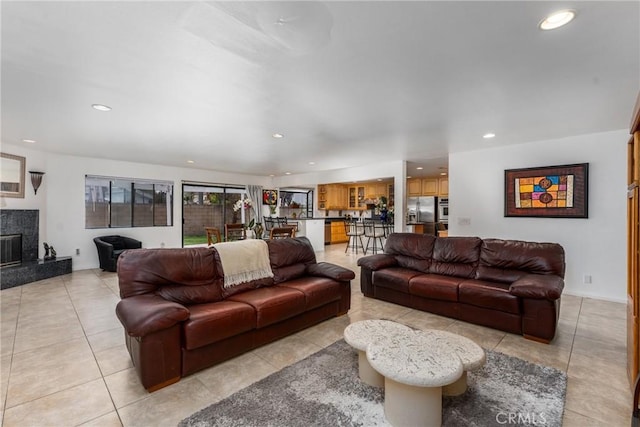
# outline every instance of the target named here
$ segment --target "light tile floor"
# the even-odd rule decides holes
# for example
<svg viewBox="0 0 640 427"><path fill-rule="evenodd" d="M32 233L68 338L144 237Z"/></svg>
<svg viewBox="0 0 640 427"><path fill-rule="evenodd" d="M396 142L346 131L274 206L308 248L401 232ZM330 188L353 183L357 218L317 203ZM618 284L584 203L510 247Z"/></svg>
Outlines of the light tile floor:
<svg viewBox="0 0 640 427"><path fill-rule="evenodd" d="M341 338L343 330L350 322L371 318L389 318L420 328L444 329L469 337L485 347L566 371L569 377L564 418L564 426L629 426L631 410L631 395L626 373L626 335L625 308L623 304L564 295L558 336L551 345L539 344L514 335L363 297L359 290L358 254L344 253L344 245L331 245L318 255L318 260L332 262L353 269L357 275L352 284L352 307L348 315L330 320L183 379L177 383L151 394L147 393L139 383L124 345L122 328L113 310L119 299L116 274L93 270L76 271L72 274L1 291L0 392L0 412L3 426L174 426L186 416L237 391L262 378L317 351Z"/></svg>

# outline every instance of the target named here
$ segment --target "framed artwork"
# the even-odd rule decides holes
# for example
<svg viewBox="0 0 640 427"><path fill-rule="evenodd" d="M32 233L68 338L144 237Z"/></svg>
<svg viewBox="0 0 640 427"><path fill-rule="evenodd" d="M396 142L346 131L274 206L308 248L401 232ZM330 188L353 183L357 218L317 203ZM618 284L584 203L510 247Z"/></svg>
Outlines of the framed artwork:
<svg viewBox="0 0 640 427"><path fill-rule="evenodd" d="M505 170L505 198L504 217L542 217L565 218L588 218L588 163L577 164Z"/></svg>
<svg viewBox="0 0 640 427"><path fill-rule="evenodd" d="M4 153L0 153L0 197L24 198L25 184L25 157Z"/></svg>
<svg viewBox="0 0 640 427"><path fill-rule="evenodd" d="M277 190L263 190L262 193L262 204L265 205L276 205L277 203Z"/></svg>

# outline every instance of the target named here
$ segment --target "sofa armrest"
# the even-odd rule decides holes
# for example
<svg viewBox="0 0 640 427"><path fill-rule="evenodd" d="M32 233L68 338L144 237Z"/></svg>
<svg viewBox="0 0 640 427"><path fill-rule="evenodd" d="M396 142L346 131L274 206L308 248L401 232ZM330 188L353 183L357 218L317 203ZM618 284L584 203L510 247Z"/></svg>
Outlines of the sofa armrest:
<svg viewBox="0 0 640 427"><path fill-rule="evenodd" d="M520 297L536 299L546 299L552 301L560 298L564 285L563 279L555 275L545 275L529 274L512 283L509 289L510 294Z"/></svg>
<svg viewBox="0 0 640 427"><path fill-rule="evenodd" d="M177 323L185 320L189 318L190 314L189 310L182 305L174 302L168 301L156 295L138 295L121 300L116 307L116 314L120 321L123 325L128 335L136 337L143 337L154 332L169 328Z"/></svg>
<svg viewBox="0 0 640 427"><path fill-rule="evenodd" d="M359 259L358 258L357 265L366 268L373 271L389 267L397 266L397 262L396 258L392 255L386 254L376 254L374 255L366 256Z"/></svg>
<svg viewBox="0 0 640 427"><path fill-rule="evenodd" d="M352 270L333 264L325 262L322 262L314 264L309 264L307 267L307 274L314 276L326 277L340 282L344 282L352 280L355 278L355 274Z"/></svg>

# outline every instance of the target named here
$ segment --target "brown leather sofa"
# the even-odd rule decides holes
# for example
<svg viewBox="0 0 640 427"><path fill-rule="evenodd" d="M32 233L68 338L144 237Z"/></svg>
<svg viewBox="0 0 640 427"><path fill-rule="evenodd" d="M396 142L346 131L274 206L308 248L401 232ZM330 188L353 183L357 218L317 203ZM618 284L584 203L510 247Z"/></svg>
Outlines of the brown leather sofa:
<svg viewBox="0 0 640 427"><path fill-rule="evenodd" d="M527 242L514 240L482 239L475 237L451 237L445 238L409 233L394 233L389 236L385 246L385 253L361 258L357 262L361 269L361 289L364 295L441 315L522 335L530 339L547 343L554 338L558 322L561 295L564 285L565 260L563 248L559 244Z"/></svg>
<svg viewBox="0 0 640 427"><path fill-rule="evenodd" d="M116 308L116 313L125 330L126 345L143 386L151 392L177 381L182 377L298 331L332 317L347 313L350 307L350 282L355 276L353 271L328 263L317 263L314 250L307 238L295 238L267 241L273 278L261 279L228 288L224 288L222 267L219 255L215 248L141 249L122 252L118 262L118 275L121 299Z"/></svg>

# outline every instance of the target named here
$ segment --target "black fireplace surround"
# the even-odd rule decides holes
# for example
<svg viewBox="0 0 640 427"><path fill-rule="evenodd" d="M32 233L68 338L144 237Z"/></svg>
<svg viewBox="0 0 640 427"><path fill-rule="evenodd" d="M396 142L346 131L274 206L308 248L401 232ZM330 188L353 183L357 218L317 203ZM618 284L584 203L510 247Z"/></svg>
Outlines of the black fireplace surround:
<svg viewBox="0 0 640 427"><path fill-rule="evenodd" d="M72 262L71 257L59 257L55 260L48 261L38 260L39 230L39 210L1 210L0 215L0 235L3 239L1 249L3 253L0 257L3 264L10 258L12 262L8 266L3 266L0 275L0 289L5 289L48 278L70 273L72 269ZM10 248L13 252L16 248L15 243L8 243L12 240L3 238L16 235L21 236L21 246L20 257L11 255L4 252Z"/></svg>

